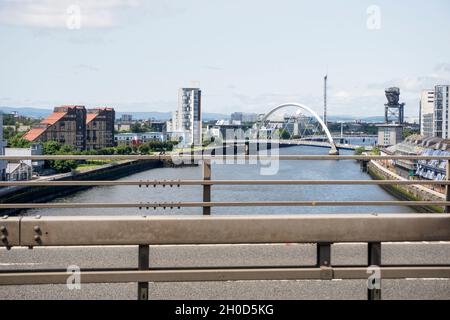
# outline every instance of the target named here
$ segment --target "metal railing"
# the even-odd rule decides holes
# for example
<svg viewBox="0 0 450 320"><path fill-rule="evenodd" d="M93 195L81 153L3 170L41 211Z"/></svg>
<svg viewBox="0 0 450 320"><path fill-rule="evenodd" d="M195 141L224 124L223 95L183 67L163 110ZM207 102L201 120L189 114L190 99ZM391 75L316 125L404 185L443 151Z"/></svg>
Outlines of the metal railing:
<svg viewBox="0 0 450 320"><path fill-rule="evenodd" d="M101 283L138 282L138 299L148 299L148 282L255 280L329 279L368 279L367 266L379 266L382 279L429 278L450 278L450 265L391 265L381 264L381 242L430 241L450 241L450 216L446 214L353 214L272 216L268 215L234 216L211 215L211 207L282 206L444 206L447 211L450 207L449 186L450 157L436 156L307 156L303 155L257 156L243 155L223 156L185 155L177 158L186 161L201 161L203 176L202 180L43 181L16 181L0 182L0 187L29 186L104 186L121 185L145 187L201 186L203 190L203 202L113 203L0 203L0 209L53 208L154 208L202 207L203 216L112 216L0 217L0 245L9 248L16 246L53 246L138 245L138 266L134 269L121 269L83 270L81 277L82 283ZM442 160L447 161L447 181L401 180L219 180L211 180L211 162L224 159L249 161L265 159L282 160L357 160L365 162L375 160L402 159ZM149 264L149 245L203 244L252 244L256 243L317 243L317 260L314 265L298 267L231 268L224 266L220 268L184 268L154 269ZM276 201L214 202L211 197L212 187L216 185L421 185L443 185L446 189L446 201ZM19 271L9 270L0 272L0 285L12 285L66 283L68 275L65 270L42 271ZM368 243L368 260L365 266L333 266L331 259L331 243L362 242ZM170 160L172 155L82 156L64 155L56 156L0 157L0 160L56 160L67 159ZM368 299L381 299L381 288L368 289Z"/></svg>

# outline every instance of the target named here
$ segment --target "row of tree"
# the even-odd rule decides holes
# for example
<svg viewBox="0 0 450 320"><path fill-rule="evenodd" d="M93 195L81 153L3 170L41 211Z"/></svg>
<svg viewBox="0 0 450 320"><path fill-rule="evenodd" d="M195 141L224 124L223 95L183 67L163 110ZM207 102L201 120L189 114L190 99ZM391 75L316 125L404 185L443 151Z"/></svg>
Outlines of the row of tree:
<svg viewBox="0 0 450 320"><path fill-rule="evenodd" d="M100 150L93 150L77 151L71 146L61 144L55 141L48 141L43 144L43 151L45 155L118 155L141 154L149 154L153 152L161 152L172 151L177 142L167 142L153 141L139 145L128 146L122 145L121 146L105 148ZM77 168L79 164L87 163L83 160L53 160L46 163L47 167L53 169L58 172L68 172Z"/></svg>
<svg viewBox="0 0 450 320"><path fill-rule="evenodd" d="M121 146L105 148L100 150L94 150L78 151L72 146L59 143L55 141L50 141L43 143L43 154L46 155L118 155L141 154L149 154L153 152L161 152L172 151L174 147L179 142L169 141L167 142L153 141L138 145L129 146L121 145ZM59 173L68 172L77 168L79 164L85 163L85 161L63 160L50 160L45 162L45 168L54 170ZM23 138L24 133L17 134L5 137L8 143L8 147L17 148L30 148L31 142Z"/></svg>

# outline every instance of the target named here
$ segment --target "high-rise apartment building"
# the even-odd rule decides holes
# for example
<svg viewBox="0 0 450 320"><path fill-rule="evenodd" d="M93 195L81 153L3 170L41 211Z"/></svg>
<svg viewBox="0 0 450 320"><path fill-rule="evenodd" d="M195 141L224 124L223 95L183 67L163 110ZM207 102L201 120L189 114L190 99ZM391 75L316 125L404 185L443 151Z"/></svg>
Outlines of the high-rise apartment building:
<svg viewBox="0 0 450 320"><path fill-rule="evenodd" d="M178 100L178 110L172 113L172 120L168 122L167 131L171 132L172 137L176 137L181 138L183 144L189 145L191 144L200 145L202 142L202 129L201 106L201 90L198 88L180 88Z"/></svg>
<svg viewBox="0 0 450 320"><path fill-rule="evenodd" d="M433 136L434 116L434 112L435 94L434 90L422 90L421 94L420 103L420 135L429 137Z"/></svg>
<svg viewBox="0 0 450 320"><path fill-rule="evenodd" d="M433 131L433 135L445 139L449 139L450 136L449 131L449 99L450 85L436 85L434 93L434 118L433 120L434 124Z"/></svg>

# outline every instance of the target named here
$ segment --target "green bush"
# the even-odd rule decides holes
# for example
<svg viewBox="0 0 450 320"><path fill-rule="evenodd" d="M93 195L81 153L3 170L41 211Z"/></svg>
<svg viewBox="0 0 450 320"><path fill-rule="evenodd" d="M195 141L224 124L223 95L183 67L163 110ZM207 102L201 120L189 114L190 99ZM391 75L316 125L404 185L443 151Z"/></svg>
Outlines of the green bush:
<svg viewBox="0 0 450 320"><path fill-rule="evenodd" d="M63 145L55 141L48 141L43 144L43 153L46 155L63 155L74 154L75 150L73 146ZM75 169L78 165L77 161L73 160L45 160L45 166L53 169L59 173L69 172Z"/></svg>
<svg viewBox="0 0 450 320"><path fill-rule="evenodd" d="M7 139L8 147L15 148L29 148L31 144L31 142L23 138L24 133L18 133L8 138L4 137Z"/></svg>

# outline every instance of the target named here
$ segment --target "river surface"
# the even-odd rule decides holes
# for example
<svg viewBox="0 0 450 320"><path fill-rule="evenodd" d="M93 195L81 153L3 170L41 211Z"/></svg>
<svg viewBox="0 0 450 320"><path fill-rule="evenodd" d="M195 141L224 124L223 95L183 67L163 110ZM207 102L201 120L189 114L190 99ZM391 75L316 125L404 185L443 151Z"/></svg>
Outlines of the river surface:
<svg viewBox="0 0 450 320"><path fill-rule="evenodd" d="M378 186L374 185L363 186L359 185L324 185L256 186L235 185L231 186L212 186L212 201L316 201L349 201L365 200L380 201L396 199ZM261 164L212 164L212 179L267 180L284 179L307 180L368 180L370 176L360 171L359 163L351 160L331 161L316 161L280 161L268 167L276 171L276 175L261 175ZM53 201L58 203L65 202L89 203L96 202L106 203L119 202L129 202L136 203L143 202L202 201L202 186L161 187L115 186L101 186L88 189ZM399 213L415 212L412 208L405 206L374 206L363 207L220 207L212 208L212 214L287 214L320 213ZM24 215L95 215L104 214L114 215L187 214L201 214L202 208L159 209L118 208L120 209L48 209L28 210ZM202 179L202 167L180 167L178 168L157 168L133 174L124 178L129 180L178 179ZM328 149L314 147L300 146L280 149L280 153L297 155L304 154L312 155L319 154L327 154ZM352 151L341 151L341 154L352 154Z"/></svg>

